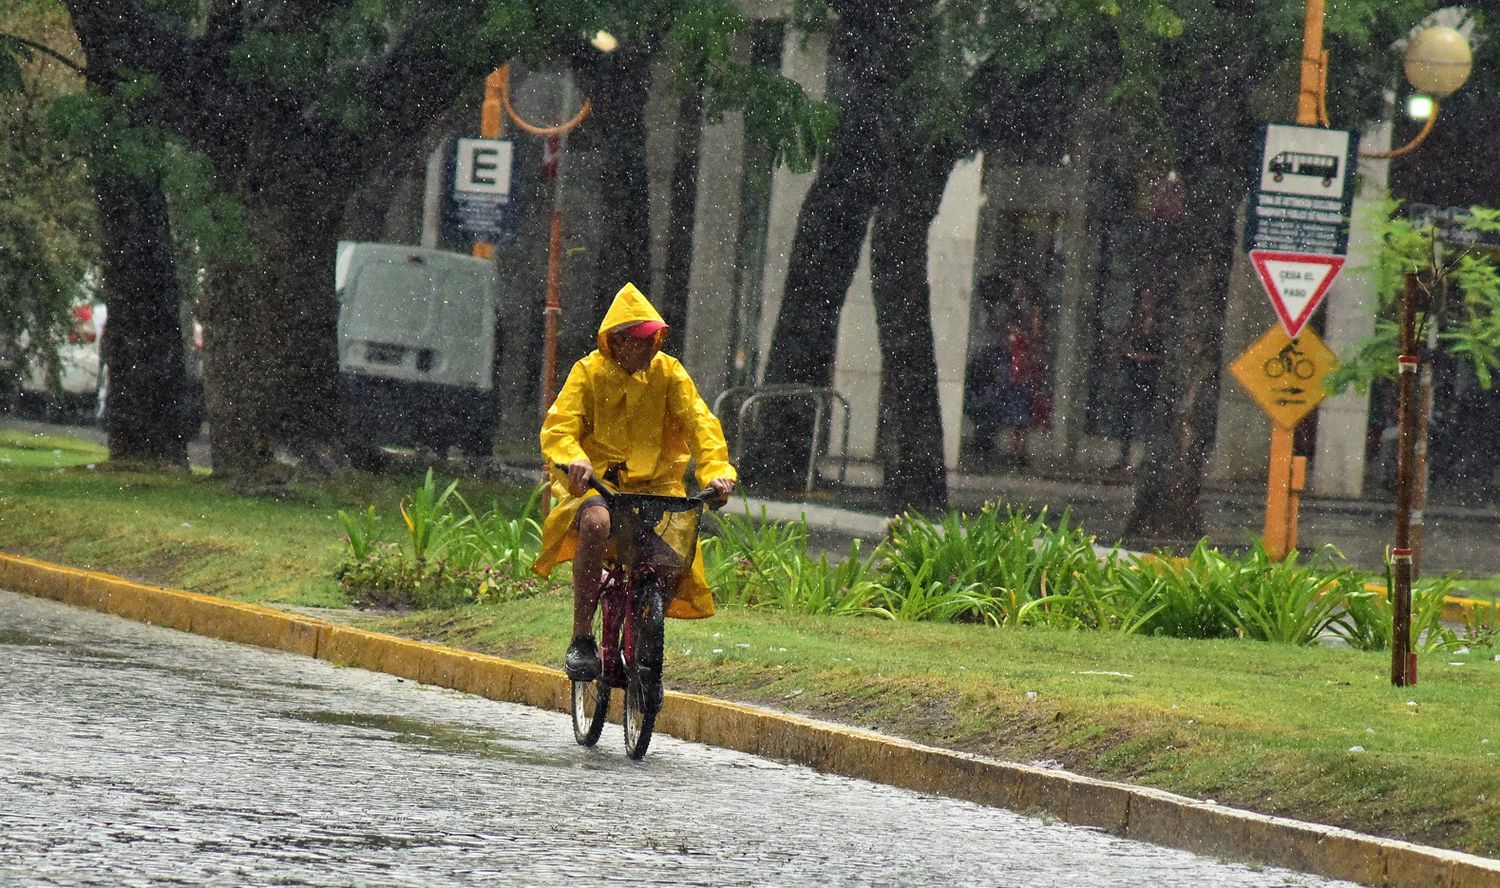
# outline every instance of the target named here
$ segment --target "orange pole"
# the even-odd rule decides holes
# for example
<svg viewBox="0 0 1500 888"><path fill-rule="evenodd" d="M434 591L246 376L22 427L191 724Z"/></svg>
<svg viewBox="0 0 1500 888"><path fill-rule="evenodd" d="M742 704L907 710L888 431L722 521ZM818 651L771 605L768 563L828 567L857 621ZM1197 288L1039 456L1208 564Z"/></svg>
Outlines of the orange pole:
<svg viewBox="0 0 1500 888"><path fill-rule="evenodd" d="M1298 124L1315 127L1319 121L1319 110L1323 81L1323 53L1324 0L1306 0L1302 57L1297 119Z"/></svg>
<svg viewBox="0 0 1500 888"><path fill-rule="evenodd" d="M1269 557L1279 560L1287 555L1296 545L1299 499L1293 492L1294 428L1285 428L1273 422L1270 443L1266 508L1263 545ZM1297 117L1298 125L1318 126L1325 76L1325 54L1322 47L1325 10L1325 0L1306 0Z"/></svg>
<svg viewBox="0 0 1500 888"><path fill-rule="evenodd" d="M486 81L485 99L482 105L480 134L482 138L493 139L499 138L503 135L504 125L504 108L507 100L509 65L504 64L487 76ZM475 243L472 252L475 257L488 260L494 257L494 246L488 243Z"/></svg>
<svg viewBox="0 0 1500 888"><path fill-rule="evenodd" d="M551 405L556 389L556 352L558 327L561 310L560 295L560 277L562 234L562 220L560 212L554 209L551 215L550 236L547 275L547 288L544 312L545 322L543 388L540 407L543 415Z"/></svg>
<svg viewBox="0 0 1500 888"><path fill-rule="evenodd" d="M1294 430L1273 422L1270 443L1270 453L1264 534L1263 544L1269 558L1279 560L1289 553L1289 529L1295 519L1291 514L1292 500L1291 496L1294 441Z"/></svg>

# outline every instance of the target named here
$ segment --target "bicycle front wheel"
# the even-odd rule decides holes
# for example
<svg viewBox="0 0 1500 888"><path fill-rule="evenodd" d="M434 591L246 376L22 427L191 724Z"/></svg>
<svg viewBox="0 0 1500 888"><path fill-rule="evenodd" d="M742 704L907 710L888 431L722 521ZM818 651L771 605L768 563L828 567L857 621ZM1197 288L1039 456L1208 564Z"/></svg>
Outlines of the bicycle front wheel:
<svg viewBox="0 0 1500 888"><path fill-rule="evenodd" d="M606 720L611 688L602 678L595 681L572 681L572 718L575 741L582 746L592 746L596 744L601 735Z"/></svg>
<svg viewBox="0 0 1500 888"><path fill-rule="evenodd" d="M634 662L627 664L628 681L625 691L623 722L627 756L638 761L646 754L663 697L662 676L664 645L664 605L661 584L653 578L647 578L637 597L637 609L633 616Z"/></svg>

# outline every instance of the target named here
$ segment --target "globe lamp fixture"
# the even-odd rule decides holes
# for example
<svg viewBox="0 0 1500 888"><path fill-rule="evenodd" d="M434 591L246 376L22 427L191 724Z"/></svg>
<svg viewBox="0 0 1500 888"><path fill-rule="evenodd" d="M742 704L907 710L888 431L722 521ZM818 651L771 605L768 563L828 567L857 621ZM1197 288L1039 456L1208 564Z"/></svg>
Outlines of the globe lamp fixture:
<svg viewBox="0 0 1500 888"><path fill-rule="evenodd" d="M1404 68L1407 79L1415 89L1440 100L1449 96L1465 83L1471 71L1472 55L1467 39L1456 29L1436 25L1423 30L1411 38L1404 56Z"/></svg>
<svg viewBox="0 0 1500 888"><path fill-rule="evenodd" d="M614 52L619 46L619 41L614 35L607 31L600 30L590 39L590 43L599 51L606 54Z"/></svg>

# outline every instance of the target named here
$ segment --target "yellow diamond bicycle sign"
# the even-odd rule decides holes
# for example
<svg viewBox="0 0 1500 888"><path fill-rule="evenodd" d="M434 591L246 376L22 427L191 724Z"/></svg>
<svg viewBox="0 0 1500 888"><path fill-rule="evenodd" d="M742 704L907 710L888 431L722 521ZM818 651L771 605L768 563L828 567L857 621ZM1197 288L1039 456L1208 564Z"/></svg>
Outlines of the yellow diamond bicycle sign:
<svg viewBox="0 0 1500 888"><path fill-rule="evenodd" d="M1290 429L1316 407L1326 395L1321 380L1336 367L1336 357L1312 331L1304 329L1297 338L1291 339L1279 325L1270 329L1231 364L1229 370L1277 425Z"/></svg>

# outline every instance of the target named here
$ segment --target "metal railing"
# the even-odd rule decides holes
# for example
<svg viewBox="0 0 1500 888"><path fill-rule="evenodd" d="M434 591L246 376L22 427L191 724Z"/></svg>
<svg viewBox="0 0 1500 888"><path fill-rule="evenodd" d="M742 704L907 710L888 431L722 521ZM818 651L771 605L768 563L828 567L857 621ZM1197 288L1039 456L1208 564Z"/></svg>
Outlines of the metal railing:
<svg viewBox="0 0 1500 888"><path fill-rule="evenodd" d="M814 411L814 423L805 480L805 490L810 493L814 487L818 458L829 454L820 453L820 444L826 451L831 445L831 439L825 440L824 423L831 423L835 405L842 411L842 431L838 461L838 484L843 485L846 479L850 422L850 406L848 400L834 388L799 384L775 384L771 385L732 387L719 394L713 404L713 413L723 418L723 406L738 400L731 439L731 457L738 464L744 452L746 420L754 406L769 401L811 401Z"/></svg>

